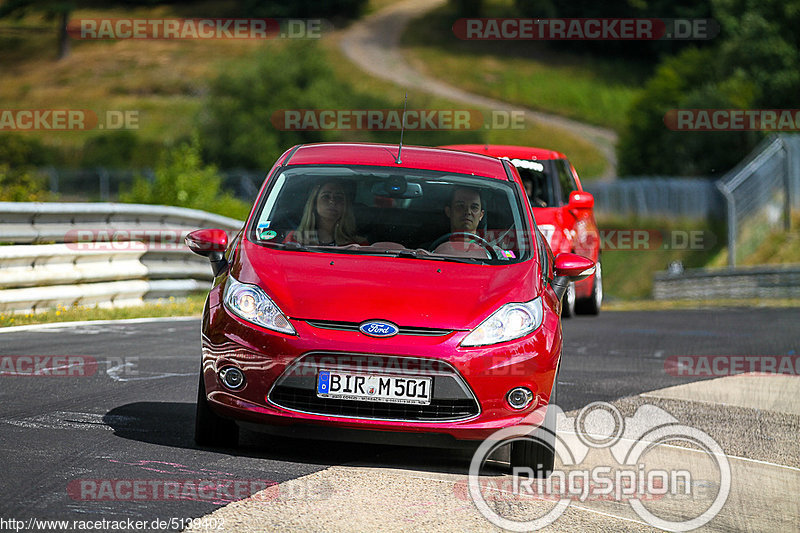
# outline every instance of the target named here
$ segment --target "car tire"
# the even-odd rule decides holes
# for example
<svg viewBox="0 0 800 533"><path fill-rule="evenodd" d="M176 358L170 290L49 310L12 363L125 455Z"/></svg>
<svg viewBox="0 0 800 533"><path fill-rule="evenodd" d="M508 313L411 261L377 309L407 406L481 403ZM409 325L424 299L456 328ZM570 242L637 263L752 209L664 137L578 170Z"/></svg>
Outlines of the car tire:
<svg viewBox="0 0 800 533"><path fill-rule="evenodd" d="M550 401L547 407L544 420L541 426L532 433L533 440L518 440L511 443L510 456L510 463L512 470L516 467L526 467L532 469L535 477L549 478L554 468L555 456L557 410L550 407L557 405L557 375L551 393Z"/></svg>
<svg viewBox="0 0 800 533"><path fill-rule="evenodd" d="M206 391L203 373L201 372L199 381L195 423L195 434L194 438L196 443L201 446L222 447L234 447L238 445L239 429L234 421L221 417L213 412L210 407L206 395Z"/></svg>
<svg viewBox="0 0 800 533"><path fill-rule="evenodd" d="M570 282L567 288L566 292L563 297L562 304L562 309L561 314L562 318L568 318L574 316L575 314L576 299L575 286L573 282Z"/></svg>
<svg viewBox="0 0 800 533"><path fill-rule="evenodd" d="M575 304L575 312L579 314L598 315L602 304L603 296L603 289L602 270L600 261L597 260L592 291L590 297L577 300Z"/></svg>

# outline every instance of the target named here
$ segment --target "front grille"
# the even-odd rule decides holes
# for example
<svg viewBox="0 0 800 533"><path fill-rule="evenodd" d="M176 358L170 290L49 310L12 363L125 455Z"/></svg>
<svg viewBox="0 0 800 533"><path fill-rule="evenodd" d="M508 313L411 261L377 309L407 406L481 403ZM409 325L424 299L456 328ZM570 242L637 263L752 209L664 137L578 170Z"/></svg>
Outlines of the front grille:
<svg viewBox="0 0 800 533"><path fill-rule="evenodd" d="M277 387L270 395L270 399L275 403L289 409L310 413L345 417L421 421L438 421L468 418L478 414L479 410L475 401L470 399L433 399L430 405L397 404L377 402L342 400L317 397L314 391L290 387Z"/></svg>
<svg viewBox="0 0 800 533"><path fill-rule="evenodd" d="M442 360L425 358L345 353L313 352L301 357L280 376L267 396L267 400L273 404L289 410L312 414L370 419L429 422L465 420L480 415L480 407L473 393L456 369ZM324 369L367 374L425 376L433 378L431 404L422 405L325 398L318 397L316 393L316 382L319 371Z"/></svg>
<svg viewBox="0 0 800 533"><path fill-rule="evenodd" d="M454 330L435 328L412 327L404 326L398 326L398 335L431 336L444 336L450 334ZM317 328L344 331L359 331L360 323L331 321L315 320L306 320L306 323Z"/></svg>

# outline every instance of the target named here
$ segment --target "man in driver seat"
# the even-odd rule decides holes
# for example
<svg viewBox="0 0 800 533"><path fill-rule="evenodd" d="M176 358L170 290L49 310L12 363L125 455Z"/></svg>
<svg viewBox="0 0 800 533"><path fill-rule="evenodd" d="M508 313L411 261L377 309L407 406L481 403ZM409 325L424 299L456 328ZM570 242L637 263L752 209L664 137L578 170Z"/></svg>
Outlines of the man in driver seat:
<svg viewBox="0 0 800 533"><path fill-rule="evenodd" d="M477 232L479 224L485 216L480 193L477 189L465 187L456 187L452 193L449 205L444 206L444 211L450 222L450 233L445 241L435 248L434 253L448 255L484 258L491 255L483 245L476 243L478 239L483 240Z"/></svg>
<svg viewBox="0 0 800 533"><path fill-rule="evenodd" d="M463 187L457 187L453 191L449 205L444 208L445 214L450 220L451 233L465 232L475 234L479 224L485 215L482 205L480 193L475 189Z"/></svg>

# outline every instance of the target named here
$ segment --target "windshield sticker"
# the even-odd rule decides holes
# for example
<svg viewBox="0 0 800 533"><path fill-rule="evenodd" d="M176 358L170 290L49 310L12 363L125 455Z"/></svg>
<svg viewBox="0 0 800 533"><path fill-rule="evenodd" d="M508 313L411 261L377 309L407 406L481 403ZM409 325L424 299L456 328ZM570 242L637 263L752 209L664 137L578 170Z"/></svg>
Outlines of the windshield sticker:
<svg viewBox="0 0 800 533"><path fill-rule="evenodd" d="M259 228L258 233L259 238L262 240L270 240L274 239L277 235L277 232L273 230L268 230L264 228Z"/></svg>
<svg viewBox="0 0 800 533"><path fill-rule="evenodd" d="M261 229L266 229L270 227L271 223L272 222L268 220L258 224L258 228Z"/></svg>
<svg viewBox="0 0 800 533"><path fill-rule="evenodd" d="M505 258L514 259L517 257L513 251L514 250L501 250L501 253Z"/></svg>

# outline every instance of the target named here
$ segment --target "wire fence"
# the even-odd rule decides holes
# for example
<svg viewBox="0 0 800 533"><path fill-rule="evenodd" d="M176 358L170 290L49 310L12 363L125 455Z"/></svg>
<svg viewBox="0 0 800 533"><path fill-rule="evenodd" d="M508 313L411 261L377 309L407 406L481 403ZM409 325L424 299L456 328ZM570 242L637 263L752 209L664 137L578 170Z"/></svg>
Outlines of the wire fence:
<svg viewBox="0 0 800 533"><path fill-rule="evenodd" d="M49 190L64 199L99 201L105 202L118 200L120 193L130 188L138 175L152 181L155 177L153 169L114 169L101 167L78 169L63 169L48 167L38 170L48 178ZM265 176L264 172L241 169L219 171L222 178L222 188L233 193L236 197L250 202L254 201Z"/></svg>
<svg viewBox="0 0 800 533"><path fill-rule="evenodd" d="M625 178L610 182L587 182L583 187L595 197L595 214L604 215L633 216L643 218L720 219L724 216L725 208L723 198L713 181L699 178L655 177L644 177L640 178Z"/></svg>
<svg viewBox="0 0 800 533"><path fill-rule="evenodd" d="M737 243L748 223L757 220L759 224L765 224L770 228L778 228L782 225L785 230L791 230L791 210L800 207L800 135L775 135L765 139L738 165L717 182L717 187L725 199L727 210L728 242L728 265L735 268L738 258L738 250Z"/></svg>

